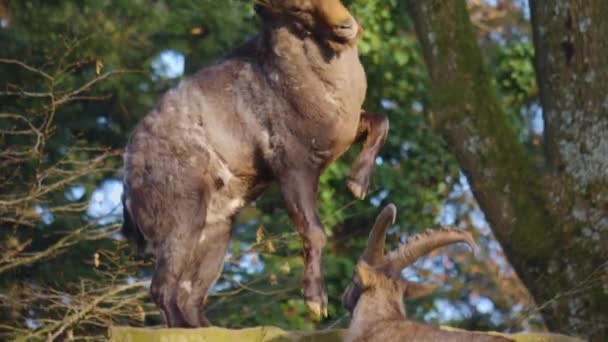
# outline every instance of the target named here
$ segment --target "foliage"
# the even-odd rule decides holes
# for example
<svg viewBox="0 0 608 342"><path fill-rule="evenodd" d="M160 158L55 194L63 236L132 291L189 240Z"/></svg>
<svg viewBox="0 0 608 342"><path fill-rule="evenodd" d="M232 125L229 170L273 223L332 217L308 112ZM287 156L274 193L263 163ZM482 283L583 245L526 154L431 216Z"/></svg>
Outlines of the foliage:
<svg viewBox="0 0 608 342"><path fill-rule="evenodd" d="M0 334L38 338L62 336L103 338L108 324L155 325L163 321L144 290L152 271L151 262L137 260L116 233L121 207L93 211L97 201L113 201L120 193L107 190L121 177L120 153L134 124L151 108L162 93L181 79L169 71L183 55L187 75L213 62L255 33L256 21L249 1L177 0L132 0L36 1L6 1L8 11L0 28L0 104L0 275ZM340 295L350 278L373 218L381 205L394 201L400 211L395 228L390 231L393 247L405 236L439 222L471 228L481 215L444 142L433 133L427 114L429 95L426 72L401 0L356 0L348 2L367 32L359 45L370 83L365 108L389 114L391 125L390 136L378 162L368 201L355 201L346 189L345 180L357 148L329 168L322 176L318 205L330 240L324 260L330 303L330 319L321 323L309 320L300 292L302 264L300 241L292 229L276 189L271 189L239 215L225 268L207 308L212 321L229 328L272 324L289 330L344 326L349 322L340 304ZM487 226L477 224L476 234L483 244L482 258L474 259L456 247L448 256L430 257L407 275L447 285L436 295L415 303L412 316L478 329L520 329L529 318L520 311L530 305L526 292L512 272ZM535 99L533 75L529 72L529 45L516 41L500 47L488 43L487 49L499 50L496 80L504 96L503 104L516 116ZM168 65L161 62L166 55L174 57Z"/></svg>

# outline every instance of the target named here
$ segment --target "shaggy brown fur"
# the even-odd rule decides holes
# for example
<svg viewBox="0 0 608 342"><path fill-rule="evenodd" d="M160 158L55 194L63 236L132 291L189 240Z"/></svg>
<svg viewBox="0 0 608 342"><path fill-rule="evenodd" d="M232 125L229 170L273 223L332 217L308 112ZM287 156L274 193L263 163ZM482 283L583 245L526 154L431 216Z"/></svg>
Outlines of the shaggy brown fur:
<svg viewBox="0 0 608 342"><path fill-rule="evenodd" d="M355 277L342 297L345 308L354 313L345 341L364 342L378 341L382 342L407 341L428 342L432 341L479 342L504 342L512 340L502 337L476 332L460 332L446 331L430 325L407 320L403 299L426 295L433 291L432 286L407 281L401 277L401 269L413 263L420 257L439 247L458 242L466 242L475 250L475 244L469 233L461 230L446 229L435 231L429 231L414 237L405 245L385 256L383 251L386 230L395 217L397 208L390 204L380 214L371 232L367 248L357 266Z"/></svg>
<svg viewBox="0 0 608 342"><path fill-rule="evenodd" d="M386 137L389 122L383 116L360 112L366 91L366 80L355 43L361 32L359 25L339 0L257 0L256 10L264 26L259 35L236 50L220 63L200 71L163 96L156 107L141 121L132 134L125 153L124 232L156 256L156 270L151 287L152 297L164 313L170 327L194 327L210 325L202 311L208 292L220 274L231 231L231 223L236 212L255 198L272 182L278 182L289 214L303 241L305 263L304 278L304 295L310 310L316 315L327 314L327 298L324 285L321 256L326 239L316 206L318 180L322 171L357 141L366 141L352 168L347 187L359 198L363 198L368 188L376 156Z"/></svg>

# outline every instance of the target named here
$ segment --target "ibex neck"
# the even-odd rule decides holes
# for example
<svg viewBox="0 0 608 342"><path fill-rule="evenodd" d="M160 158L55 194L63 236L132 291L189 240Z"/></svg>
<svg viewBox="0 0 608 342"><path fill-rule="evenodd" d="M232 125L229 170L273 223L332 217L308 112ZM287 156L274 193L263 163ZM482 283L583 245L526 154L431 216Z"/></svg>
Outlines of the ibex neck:
<svg viewBox="0 0 608 342"><path fill-rule="evenodd" d="M337 54L316 41L313 37L299 37L285 28L269 28L261 35L264 57L260 59L261 68L272 89L279 94L279 98L288 99L294 109L303 115L320 116L314 120L335 120L328 113L342 117L347 121L358 122L358 118L365 96L367 83L364 70L359 60L358 53L356 47L349 48Z"/></svg>
<svg viewBox="0 0 608 342"><path fill-rule="evenodd" d="M360 297L353 313L353 321L362 320L368 323L376 321L402 320L406 319L405 307L400 294L395 295L391 294L382 293L378 291L366 291Z"/></svg>
<svg viewBox="0 0 608 342"><path fill-rule="evenodd" d="M307 77L315 76L324 82L330 84L348 74L360 70L353 70L353 66L359 66L362 72L356 47L351 47L337 53L317 40L312 36L303 36L295 34L285 27L273 27L266 30L263 34L263 38L266 48L265 54L267 57L264 62L269 68L282 74L286 77L296 80L300 78L305 82Z"/></svg>

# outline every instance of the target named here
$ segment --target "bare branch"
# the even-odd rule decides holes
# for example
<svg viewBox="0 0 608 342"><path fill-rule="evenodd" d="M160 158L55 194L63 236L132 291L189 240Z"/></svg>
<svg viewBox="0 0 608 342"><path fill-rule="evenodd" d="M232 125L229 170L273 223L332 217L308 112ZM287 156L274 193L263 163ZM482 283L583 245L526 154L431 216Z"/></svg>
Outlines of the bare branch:
<svg viewBox="0 0 608 342"><path fill-rule="evenodd" d="M93 298L84 305L80 307L74 308L72 313L64 317L61 321L57 321L52 324L47 325L43 328L35 332L32 337L39 337L46 336L48 341L55 341L55 339L63 334L66 330L75 325L97 309L99 305L117 295L124 292L147 286L148 282L143 281L131 284L116 286L105 290L103 294Z"/></svg>
<svg viewBox="0 0 608 342"><path fill-rule="evenodd" d="M114 151L105 153L89 161L87 165L81 169L74 172L59 180L52 184L43 186L39 185L34 191L29 194L19 194L13 195L8 199L0 200L0 211L9 211L10 207L20 204L32 201L56 190L60 189L82 177L91 173L100 171L100 165L106 160L119 154L118 152ZM45 178L46 176L41 177Z"/></svg>
<svg viewBox="0 0 608 342"><path fill-rule="evenodd" d="M83 241L89 241L107 238L111 234L118 231L119 226L118 224L93 230L89 230L89 228L97 224L98 220L94 222L86 225L66 235L50 246L46 249L42 251L31 253L29 255L0 261L0 274L15 268L33 264L40 261L57 255L66 251L67 248Z"/></svg>
<svg viewBox="0 0 608 342"><path fill-rule="evenodd" d="M73 101L79 98L76 96L89 89L96 84L112 76L120 74L132 73L135 71L123 70L114 70L101 75L96 77L88 82L77 89L61 96L58 100L54 102L54 105L57 106Z"/></svg>
<svg viewBox="0 0 608 342"><path fill-rule="evenodd" d="M29 71L33 72L42 76L48 80L52 82L54 82L54 78L40 69L33 67L21 61L12 59L8 59L0 58L0 63L9 64L14 64L19 66Z"/></svg>

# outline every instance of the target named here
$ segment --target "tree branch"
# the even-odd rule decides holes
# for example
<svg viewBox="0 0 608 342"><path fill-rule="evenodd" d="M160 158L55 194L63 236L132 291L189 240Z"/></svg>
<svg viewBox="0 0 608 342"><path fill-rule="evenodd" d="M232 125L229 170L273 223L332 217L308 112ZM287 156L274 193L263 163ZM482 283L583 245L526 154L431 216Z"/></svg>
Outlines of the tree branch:
<svg viewBox="0 0 608 342"><path fill-rule="evenodd" d="M54 78L40 69L33 67L21 61L12 59L8 59L0 58L0 63L9 64L14 64L19 66L27 70L42 76L48 80L52 82L54 82Z"/></svg>

